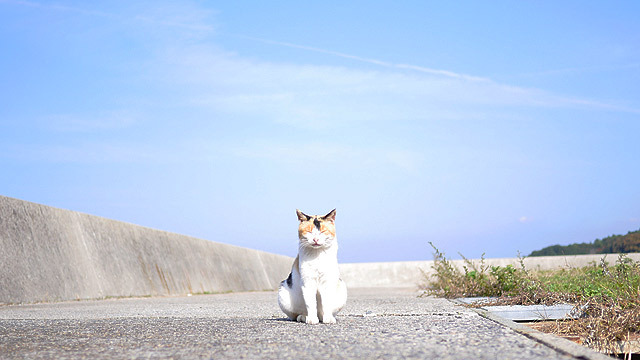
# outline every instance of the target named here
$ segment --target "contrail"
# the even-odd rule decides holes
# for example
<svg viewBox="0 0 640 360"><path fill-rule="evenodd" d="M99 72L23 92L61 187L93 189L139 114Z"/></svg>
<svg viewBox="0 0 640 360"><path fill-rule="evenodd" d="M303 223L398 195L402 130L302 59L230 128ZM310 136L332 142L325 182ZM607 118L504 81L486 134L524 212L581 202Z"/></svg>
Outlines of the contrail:
<svg viewBox="0 0 640 360"><path fill-rule="evenodd" d="M430 74L471 81L491 82L492 79L456 73L445 70L434 69L420 66L405 64L397 64L380 60L362 57L335 51L285 42L277 41L237 34L233 36L237 37L274 45L282 46L310 51L317 52L362 62L376 65L384 67L391 68L416 71Z"/></svg>

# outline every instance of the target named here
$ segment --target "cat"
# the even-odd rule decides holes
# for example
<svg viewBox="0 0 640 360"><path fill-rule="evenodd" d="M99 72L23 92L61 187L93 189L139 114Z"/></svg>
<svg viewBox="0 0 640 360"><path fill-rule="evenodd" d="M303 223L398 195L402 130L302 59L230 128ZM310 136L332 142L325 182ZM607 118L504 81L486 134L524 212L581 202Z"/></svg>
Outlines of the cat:
<svg viewBox="0 0 640 360"><path fill-rule="evenodd" d="M347 295L347 289L345 283L340 277L337 258L338 245L335 233L335 223L336 209L323 216L309 216L296 209L299 225L298 231L299 239L298 255L295 260L288 278L280 283L278 294L278 302L280 307L289 319L309 324L316 324L320 321L326 324L336 323L335 315L346 305Z"/></svg>

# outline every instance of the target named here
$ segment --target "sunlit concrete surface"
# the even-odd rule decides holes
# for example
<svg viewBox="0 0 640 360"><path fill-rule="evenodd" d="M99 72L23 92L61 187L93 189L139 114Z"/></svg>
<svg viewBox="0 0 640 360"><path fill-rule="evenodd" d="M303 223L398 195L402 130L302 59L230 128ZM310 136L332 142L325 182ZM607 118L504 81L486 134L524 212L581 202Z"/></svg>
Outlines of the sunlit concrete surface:
<svg viewBox="0 0 640 360"><path fill-rule="evenodd" d="M422 297L414 289L351 289L347 306L339 315L337 324L307 325L286 320L278 308L275 292L253 292L181 297L135 298L4 306L0 306L0 355L3 359L128 358L303 359L439 358L452 359L570 359L575 357L565 352L556 350L468 309L443 299Z"/></svg>

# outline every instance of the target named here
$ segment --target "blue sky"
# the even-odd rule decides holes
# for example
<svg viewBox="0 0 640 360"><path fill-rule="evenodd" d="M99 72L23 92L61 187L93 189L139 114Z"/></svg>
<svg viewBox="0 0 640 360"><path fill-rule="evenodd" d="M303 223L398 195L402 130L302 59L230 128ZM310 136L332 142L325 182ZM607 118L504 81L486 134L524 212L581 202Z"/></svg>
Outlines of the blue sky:
<svg viewBox="0 0 640 360"><path fill-rule="evenodd" d="M148 2L24 1L0 0L0 194L212 240L294 256L297 248L295 208L314 215L336 209L342 262L390 261L431 259L430 240L450 256L511 257L550 245L587 241L640 228L640 146L637 141L640 125L640 3L633 1L593 2L578 1L432 2L325 2L301 5L297 2Z"/></svg>

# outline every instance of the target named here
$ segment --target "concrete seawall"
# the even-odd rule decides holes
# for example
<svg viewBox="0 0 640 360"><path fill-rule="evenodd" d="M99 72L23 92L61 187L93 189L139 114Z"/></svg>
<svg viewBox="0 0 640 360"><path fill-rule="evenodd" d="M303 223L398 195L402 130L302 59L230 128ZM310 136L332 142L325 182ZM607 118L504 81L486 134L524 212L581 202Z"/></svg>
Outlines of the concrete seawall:
<svg viewBox="0 0 640 360"><path fill-rule="evenodd" d="M152 229L99 217L0 196L0 304L101 298L106 297L132 296L181 295L193 293L264 290L274 289L289 273L293 258ZM379 263L349 263L340 265L341 274L349 288L386 287L416 287L424 283L426 276L433 274L433 261L412 261ZM594 261L599 263L604 255L580 255L576 256L538 257L523 259L528 269L551 269L569 266L584 266ZM518 258L485 259L486 266L519 266ZM617 260L617 254L610 254L605 257L610 264ZM455 259L452 264L461 269L465 261ZM630 258L640 262L640 254L629 254Z"/></svg>
<svg viewBox="0 0 640 360"><path fill-rule="evenodd" d="M99 298L113 296L139 296L275 289L281 280L288 275L293 258L147 228L117 221L0 196L0 303L14 303Z"/></svg>
<svg viewBox="0 0 640 360"><path fill-rule="evenodd" d="M349 263L340 265L341 276L349 287L417 287L423 285L428 277L434 274L433 261L410 261L408 262L364 263ZM586 266L594 262L599 264L602 258L612 266L616 261L619 254L597 254L595 255L549 256L541 257L529 257L524 259L525 268L531 270L545 270ZM492 266L504 266L511 265L518 268L521 266L518 258L494 258L485 260L485 265ZM465 260L451 260L452 265L462 271L465 264ZM635 261L640 261L640 252L626 255ZM480 265L480 260L471 260L476 266Z"/></svg>

